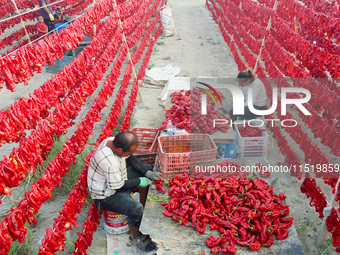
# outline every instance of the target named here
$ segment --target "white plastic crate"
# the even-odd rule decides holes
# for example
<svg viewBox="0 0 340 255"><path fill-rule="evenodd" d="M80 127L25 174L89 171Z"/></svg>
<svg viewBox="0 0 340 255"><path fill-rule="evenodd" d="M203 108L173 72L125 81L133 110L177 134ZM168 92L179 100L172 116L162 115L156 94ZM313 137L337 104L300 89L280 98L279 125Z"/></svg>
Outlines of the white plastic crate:
<svg viewBox="0 0 340 255"><path fill-rule="evenodd" d="M243 124L234 125L236 126L237 136L239 137L237 138L240 156L241 158L250 157L267 157L268 133L265 131L262 132L262 137L241 137L238 127L239 126L243 126Z"/></svg>

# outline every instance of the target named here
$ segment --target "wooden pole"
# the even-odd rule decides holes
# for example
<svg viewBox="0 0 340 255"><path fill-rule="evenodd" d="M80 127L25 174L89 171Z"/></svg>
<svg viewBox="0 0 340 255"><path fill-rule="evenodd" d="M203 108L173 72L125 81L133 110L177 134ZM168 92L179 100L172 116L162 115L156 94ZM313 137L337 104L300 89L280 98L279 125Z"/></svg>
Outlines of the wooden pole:
<svg viewBox="0 0 340 255"><path fill-rule="evenodd" d="M295 33L298 33L298 22L295 16L294 18L294 23L295 29ZM299 64L299 60L297 59L296 58L296 63ZM296 53L295 51L295 55L296 57Z"/></svg>
<svg viewBox="0 0 340 255"><path fill-rule="evenodd" d="M131 55L128 48L127 55L132 66L132 73L134 80L137 80L137 76L134 67L131 57ZM138 84L138 94L139 98L143 103L143 99L142 94L140 90L139 83ZM128 47L128 45L126 39L125 33L123 32L122 39L123 37L123 41L126 45ZM119 20L118 22L123 31L123 29L123 28L119 13L118 12ZM116 1L114 0L113 6L115 10L116 6L117 7Z"/></svg>
<svg viewBox="0 0 340 255"><path fill-rule="evenodd" d="M21 25L24 29L25 31L26 37L29 43L31 43L31 41L27 31L24 23L21 17L20 16L21 21ZM12 0L13 3L15 7L17 14L20 14L19 9L17 7L15 0Z"/></svg>

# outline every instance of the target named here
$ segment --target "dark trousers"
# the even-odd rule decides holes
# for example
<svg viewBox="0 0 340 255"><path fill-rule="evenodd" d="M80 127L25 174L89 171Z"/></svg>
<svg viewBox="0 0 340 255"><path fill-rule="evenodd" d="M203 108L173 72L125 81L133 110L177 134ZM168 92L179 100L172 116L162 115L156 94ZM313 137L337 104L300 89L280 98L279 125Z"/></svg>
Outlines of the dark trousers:
<svg viewBox="0 0 340 255"><path fill-rule="evenodd" d="M244 115L234 115L232 109L229 113L230 117L233 122L239 118L239 120L247 120L256 119L254 118L258 117L262 115L256 115L252 113L248 107L249 106L245 106L244 109ZM264 106L258 106L254 105L254 108L258 110L264 110L267 108Z"/></svg>
<svg viewBox="0 0 340 255"><path fill-rule="evenodd" d="M55 29L55 22L50 20L51 19L44 19L44 21L48 28L48 32L49 32Z"/></svg>
<svg viewBox="0 0 340 255"><path fill-rule="evenodd" d="M125 191L118 191L114 194L102 200L95 200L96 205L102 210L105 210L114 212L128 216L128 222L129 226L134 227L139 227L141 224L143 213L143 208L142 204L134 199L130 195L132 190L127 190ZM141 177L146 177L142 173L138 172L131 168L127 168L127 175L128 179L133 179ZM147 169L152 171L152 167L148 164L143 164Z"/></svg>

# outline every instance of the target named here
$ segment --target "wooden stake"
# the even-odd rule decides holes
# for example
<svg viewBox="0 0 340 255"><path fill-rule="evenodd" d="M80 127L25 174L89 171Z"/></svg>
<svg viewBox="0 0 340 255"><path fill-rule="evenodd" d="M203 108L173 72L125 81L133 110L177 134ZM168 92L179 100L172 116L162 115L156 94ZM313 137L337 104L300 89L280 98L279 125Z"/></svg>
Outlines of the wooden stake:
<svg viewBox="0 0 340 255"><path fill-rule="evenodd" d="M298 22L295 16L294 18L295 32L296 33L298 33ZM296 58L296 63L299 64L299 60L297 59ZM296 53L295 51L295 55L296 57Z"/></svg>
<svg viewBox="0 0 340 255"><path fill-rule="evenodd" d="M135 81L137 78L137 76L134 67L131 57L131 55L128 48L127 54L128 57L132 67L132 74ZM138 95L141 101L142 102L143 102L143 98L140 89L140 87L138 87ZM122 39L123 37L123 41L126 45L128 47L128 45L126 39L125 33L123 31ZM123 28L119 13L118 14L119 18L118 22L121 28L123 29ZM116 1L114 0L113 6L114 10L117 6Z"/></svg>
<svg viewBox="0 0 340 255"><path fill-rule="evenodd" d="M24 23L21 17L20 16L21 22L21 26L23 27L25 31L26 37L29 43L31 43L31 40L29 36ZM12 0L13 3L16 9L17 14L21 14L20 13L15 2L15 0Z"/></svg>
<svg viewBox="0 0 340 255"><path fill-rule="evenodd" d="M96 35L97 29L97 25L93 25L93 33L95 37Z"/></svg>

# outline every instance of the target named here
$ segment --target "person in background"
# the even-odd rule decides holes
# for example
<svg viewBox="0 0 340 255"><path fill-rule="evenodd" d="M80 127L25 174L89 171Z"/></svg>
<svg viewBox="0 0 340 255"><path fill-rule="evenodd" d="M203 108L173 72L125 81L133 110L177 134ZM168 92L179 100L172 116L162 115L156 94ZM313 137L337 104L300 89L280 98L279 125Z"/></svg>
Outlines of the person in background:
<svg viewBox="0 0 340 255"><path fill-rule="evenodd" d="M44 20L44 21L48 28L48 32L50 32L55 29L55 25L53 13L50 2L49 0L39 0L40 13L42 16Z"/></svg>
<svg viewBox="0 0 340 255"><path fill-rule="evenodd" d="M62 10L60 6L57 6L55 9L54 15L55 19L61 22L62 20Z"/></svg>
<svg viewBox="0 0 340 255"><path fill-rule="evenodd" d="M100 144L90 160L88 171L87 180L89 192L91 197L100 209L114 212L128 216L128 223L131 233L129 237L130 242L142 251L152 251L157 248L156 243L152 241L149 235L141 234L140 227L149 187L152 183L151 181L159 180L161 177L160 173L152 171L151 165L141 163L133 154L137 149L139 145L138 137L132 131L124 131L119 133L114 137L107 138ZM136 187L139 187L140 198L140 202L133 199L130 194ZM126 164L131 167L126 169Z"/></svg>
<svg viewBox="0 0 340 255"><path fill-rule="evenodd" d="M43 15L38 15L37 18L38 23L37 26L38 36L41 37L45 35L47 32L48 34L48 28L46 24L45 25L44 20L42 16Z"/></svg>
<svg viewBox="0 0 340 255"><path fill-rule="evenodd" d="M233 110L233 103L228 104L224 109L225 112L229 112L230 118L233 122L239 118L241 120L250 120L259 117L259 115L256 115L251 112L248 106L248 87L252 87L252 97L253 107L258 110L266 110L265 105L267 97L265 87L261 80L255 77L255 75L249 70L245 70L238 73L237 80L244 95L245 100L244 115L234 115Z"/></svg>

